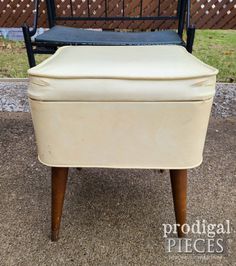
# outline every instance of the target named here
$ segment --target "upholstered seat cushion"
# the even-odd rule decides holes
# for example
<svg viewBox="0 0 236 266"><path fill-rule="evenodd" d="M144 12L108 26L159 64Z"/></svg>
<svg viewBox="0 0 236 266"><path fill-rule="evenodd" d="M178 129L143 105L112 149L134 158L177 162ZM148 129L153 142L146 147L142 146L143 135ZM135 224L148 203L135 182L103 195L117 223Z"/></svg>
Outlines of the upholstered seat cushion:
<svg viewBox="0 0 236 266"><path fill-rule="evenodd" d="M51 44L62 45L66 45L70 44L77 45L115 45L156 45L163 44L161 45L170 44L181 45L182 41L178 34L174 31L169 31L141 32L119 32L109 31L89 30L69 27L61 26L55 26L36 37L36 42L46 42Z"/></svg>
<svg viewBox="0 0 236 266"><path fill-rule="evenodd" d="M29 70L30 80L29 97L36 100L53 101L146 101L173 101L202 100L211 98L215 90L215 78L217 70L203 63L187 52L184 47L174 46L133 46L109 47L90 46L62 47L52 56L39 65Z"/></svg>

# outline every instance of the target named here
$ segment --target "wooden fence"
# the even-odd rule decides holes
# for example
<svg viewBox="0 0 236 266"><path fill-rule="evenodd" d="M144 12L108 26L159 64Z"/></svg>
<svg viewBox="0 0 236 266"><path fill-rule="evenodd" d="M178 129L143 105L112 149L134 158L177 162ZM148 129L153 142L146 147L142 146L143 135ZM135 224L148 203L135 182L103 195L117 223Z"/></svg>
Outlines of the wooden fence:
<svg viewBox="0 0 236 266"><path fill-rule="evenodd" d="M236 0L192 0L191 9L192 18L191 21L195 24L197 28L214 29L236 29ZM33 18L34 0L0 0L0 27L20 27L25 22L32 24ZM113 28L122 29L126 28L133 29L139 29L174 28L176 27L175 23L171 21L166 22L162 21L128 21L124 22L116 21L103 22L101 21L81 21L76 22L76 26L83 28L101 28L106 29ZM103 16L104 0L72 0L73 7L76 16L85 16L89 5L90 10L94 16ZM176 14L176 0L162 0L162 9L163 15L171 15ZM65 15L70 11L70 1L64 0L56 0L57 13ZM148 15L152 16L158 1L156 0L143 0L143 9ZM46 18L45 0L41 0L40 9L39 27L47 27ZM118 15L122 10L119 0L109 0L109 12ZM133 11L131 13L137 11L135 7L140 0L127 0L127 4L131 6Z"/></svg>

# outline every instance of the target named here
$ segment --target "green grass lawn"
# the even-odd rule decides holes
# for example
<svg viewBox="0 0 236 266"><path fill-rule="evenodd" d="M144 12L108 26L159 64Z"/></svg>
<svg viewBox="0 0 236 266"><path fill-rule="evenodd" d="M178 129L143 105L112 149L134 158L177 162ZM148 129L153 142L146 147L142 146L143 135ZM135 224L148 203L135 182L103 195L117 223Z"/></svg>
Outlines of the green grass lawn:
<svg viewBox="0 0 236 266"><path fill-rule="evenodd" d="M196 33L193 54L204 62L219 69L219 73L216 79L220 82L236 82L236 30L197 30Z"/></svg>
<svg viewBox="0 0 236 266"><path fill-rule="evenodd" d="M219 73L217 79L220 82L236 82L236 30L197 30L196 32L194 48L193 54L206 63L215 67L219 69ZM23 42L17 42L7 41L0 38L0 78L8 77L15 78L20 78L27 77L28 62L27 61L26 53ZM37 64L38 63L48 57L48 55L36 55Z"/></svg>

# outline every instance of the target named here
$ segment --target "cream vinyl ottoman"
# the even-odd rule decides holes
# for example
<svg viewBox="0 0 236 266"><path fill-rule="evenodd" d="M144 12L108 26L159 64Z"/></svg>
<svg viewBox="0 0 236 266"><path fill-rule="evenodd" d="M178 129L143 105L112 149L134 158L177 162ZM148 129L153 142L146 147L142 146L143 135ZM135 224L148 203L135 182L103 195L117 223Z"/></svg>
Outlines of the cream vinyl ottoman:
<svg viewBox="0 0 236 266"><path fill-rule="evenodd" d="M38 149L38 158L44 164L52 167L52 240L58 240L59 229L67 177L69 167L149 168L158 169L170 169L172 188L176 218L178 225L178 235L183 236L181 225L185 223L186 215L186 199L187 169L195 167L201 164L205 139L215 88L217 70L205 64L186 51L182 46L90 46L62 47L51 57L28 71L30 82L28 93Z"/></svg>

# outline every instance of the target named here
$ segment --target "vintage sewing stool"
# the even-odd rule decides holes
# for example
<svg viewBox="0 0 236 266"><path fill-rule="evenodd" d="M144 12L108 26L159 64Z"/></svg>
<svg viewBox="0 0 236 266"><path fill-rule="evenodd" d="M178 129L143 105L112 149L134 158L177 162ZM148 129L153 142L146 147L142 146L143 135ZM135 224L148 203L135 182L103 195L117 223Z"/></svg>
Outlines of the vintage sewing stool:
<svg viewBox="0 0 236 266"><path fill-rule="evenodd" d="M188 52L182 46L168 46L90 46L62 47L51 57L28 71L30 80L29 91L28 91L38 150L39 160L44 164L52 167L52 240L57 240L58 236L67 177L69 167L143 168L162 169L170 169L176 219L181 226L186 220L186 203L187 169L201 165L205 139L215 88L217 70L203 63ZM179 227L178 236L184 236Z"/></svg>

